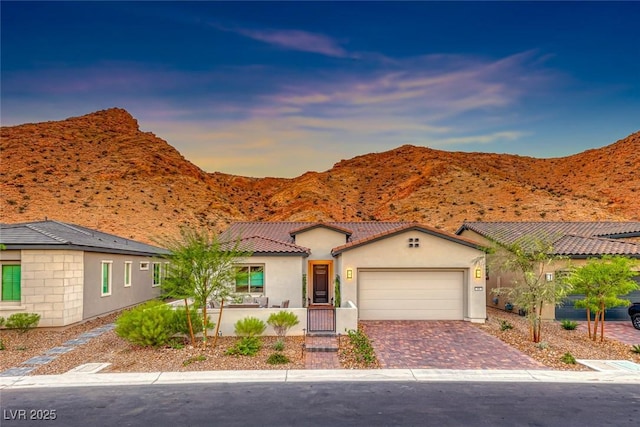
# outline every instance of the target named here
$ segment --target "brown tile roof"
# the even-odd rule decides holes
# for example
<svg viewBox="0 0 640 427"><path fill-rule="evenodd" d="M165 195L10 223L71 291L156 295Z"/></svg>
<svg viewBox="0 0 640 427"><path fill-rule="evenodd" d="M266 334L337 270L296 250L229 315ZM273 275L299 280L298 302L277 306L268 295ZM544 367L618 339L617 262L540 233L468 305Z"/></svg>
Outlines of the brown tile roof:
<svg viewBox="0 0 640 427"><path fill-rule="evenodd" d="M255 254L280 254L301 255L305 256L310 254L310 249L289 243L277 241L272 239L260 236L250 236L252 237L240 238L239 245L240 249L244 251L249 251Z"/></svg>
<svg viewBox="0 0 640 427"><path fill-rule="evenodd" d="M519 238L529 235L538 236L542 238L549 238L553 241L556 254L579 258L583 257L603 255L623 255L635 257L640 257L640 244L619 239L636 237L640 236L640 222L465 222L455 234L459 234L466 230L471 230L477 233L504 245L514 244Z"/></svg>
<svg viewBox="0 0 640 427"><path fill-rule="evenodd" d="M416 229L473 247L478 247L477 243L465 238L453 235L426 225L406 222L388 222L366 221L362 222L328 222L324 223L310 222L235 222L222 235L224 240L235 239L250 235L252 239L261 238L260 249L264 252L281 252L289 250L299 253L300 246L295 245L295 235L303 231L321 226L345 233L345 245L335 248L336 254L357 246L371 242L391 235L411 229ZM302 248L308 252L307 248Z"/></svg>

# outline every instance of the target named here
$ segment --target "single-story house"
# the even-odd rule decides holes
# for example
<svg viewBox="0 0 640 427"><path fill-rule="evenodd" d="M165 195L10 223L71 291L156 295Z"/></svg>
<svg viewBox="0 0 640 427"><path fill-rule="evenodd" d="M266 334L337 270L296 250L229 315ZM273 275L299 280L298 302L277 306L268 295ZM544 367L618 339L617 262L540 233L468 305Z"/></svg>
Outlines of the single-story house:
<svg viewBox="0 0 640 427"><path fill-rule="evenodd" d="M239 267L246 273L236 284L236 292L258 296L267 296L272 303L288 300L291 308L334 306L339 294L342 307L356 305L359 320L463 320L483 323L486 317L485 295L484 252L478 244L466 238L424 225L404 222L236 222L220 236L223 241L239 240L242 248L253 252Z"/></svg>
<svg viewBox="0 0 640 427"><path fill-rule="evenodd" d="M527 235L544 236L553 240L554 254L564 256L568 260L552 266L546 273L550 279L559 274L565 274L568 265L578 267L585 264L589 258L596 258L606 255L617 255L640 259L640 222L465 222L455 233L460 236L487 246L493 241L500 245L509 245L514 243L520 238ZM583 295L571 295L557 307L547 307L543 314L545 319L586 319L586 311L582 309L575 309L573 305L576 299L580 299ZM487 269L487 305L504 309L506 301L501 297L495 302L496 295L491 291L496 288L508 286L513 276L507 273L493 273ZM618 307L606 310L605 319L612 320L628 320L627 307ZM631 293L623 298L640 302L640 290ZM640 285L640 275L634 278ZM492 255L487 255L489 260Z"/></svg>
<svg viewBox="0 0 640 427"><path fill-rule="evenodd" d="M37 313L41 315L39 326L64 326L101 315L151 299L159 295L163 266L157 256L167 252L160 248L84 227L51 220L14 224L0 224L0 267L1 271L0 316L7 318L14 313Z"/></svg>

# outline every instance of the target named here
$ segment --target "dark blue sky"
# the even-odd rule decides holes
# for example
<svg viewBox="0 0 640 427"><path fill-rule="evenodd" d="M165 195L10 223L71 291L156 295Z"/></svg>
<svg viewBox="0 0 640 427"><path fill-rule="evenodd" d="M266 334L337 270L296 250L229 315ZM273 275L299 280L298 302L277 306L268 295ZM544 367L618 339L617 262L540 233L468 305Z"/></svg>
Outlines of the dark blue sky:
<svg viewBox="0 0 640 427"><path fill-rule="evenodd" d="M535 2L98 2L1 2L2 125L63 119L111 107L124 107L138 119L142 129L156 133L205 170L257 176L295 176L307 170L325 170L341 159L410 144L449 150L503 152L541 157L563 156L608 144L640 129L640 2Z"/></svg>

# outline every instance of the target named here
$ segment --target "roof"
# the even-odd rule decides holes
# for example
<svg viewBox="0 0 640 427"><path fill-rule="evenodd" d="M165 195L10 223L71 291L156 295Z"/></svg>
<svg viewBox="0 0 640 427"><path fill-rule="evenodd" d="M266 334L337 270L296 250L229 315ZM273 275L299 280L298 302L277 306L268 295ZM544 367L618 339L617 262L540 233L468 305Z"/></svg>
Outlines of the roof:
<svg viewBox="0 0 640 427"><path fill-rule="evenodd" d="M308 256L310 253L310 249L290 243L283 242L260 236L250 236L252 237L241 238L238 243L238 246L241 250L251 252L254 254L271 255L301 255Z"/></svg>
<svg viewBox="0 0 640 427"><path fill-rule="evenodd" d="M622 239L640 236L640 222L465 222L455 233L459 235L466 230L473 231L502 245L509 245L514 243L523 236L538 236L552 239L555 254L567 256L574 258L581 258L605 255L621 255L640 258L640 244Z"/></svg>
<svg viewBox="0 0 640 427"><path fill-rule="evenodd" d="M77 225L51 220L13 224L0 224L0 242L8 249L70 249L97 252L154 256L168 253L165 249Z"/></svg>
<svg viewBox="0 0 640 427"><path fill-rule="evenodd" d="M343 252L405 231L416 230L440 237L475 248L481 248L478 244L468 239L445 232L422 224L406 222L393 222L366 221L362 222L235 222L223 234L223 239L228 240L234 238L244 240L243 236L252 236L248 239L253 239L257 246L251 250L255 253L284 253L283 250L287 250L291 253L301 253L301 248L308 255L311 250L295 245L295 235L315 228L322 227L345 234L345 244L332 249L332 254L336 255Z"/></svg>

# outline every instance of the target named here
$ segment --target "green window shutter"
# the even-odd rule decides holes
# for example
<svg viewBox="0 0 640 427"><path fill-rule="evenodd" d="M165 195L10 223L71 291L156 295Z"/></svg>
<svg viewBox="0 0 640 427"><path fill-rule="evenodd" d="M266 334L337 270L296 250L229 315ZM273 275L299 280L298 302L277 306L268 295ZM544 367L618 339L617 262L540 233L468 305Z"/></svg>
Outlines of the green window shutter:
<svg viewBox="0 0 640 427"><path fill-rule="evenodd" d="M2 301L21 301L21 265L2 265Z"/></svg>

